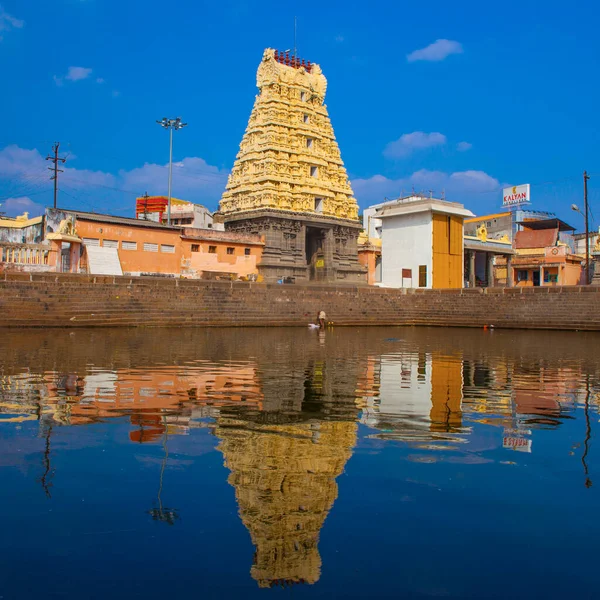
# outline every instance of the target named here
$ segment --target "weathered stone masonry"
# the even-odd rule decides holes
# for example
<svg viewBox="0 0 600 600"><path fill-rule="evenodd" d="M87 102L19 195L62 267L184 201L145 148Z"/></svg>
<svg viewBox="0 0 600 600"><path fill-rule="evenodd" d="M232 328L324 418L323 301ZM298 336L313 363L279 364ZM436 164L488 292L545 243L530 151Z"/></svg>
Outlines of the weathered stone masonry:
<svg viewBox="0 0 600 600"><path fill-rule="evenodd" d="M335 325L423 325L481 327L485 326L541 329L600 330L600 287L559 287L444 290L403 290L361 287L308 286L164 279L45 274L7 274L0 281L0 327L167 326L191 327L198 326L261 326L265 325L304 326L315 319L318 310L324 309Z"/></svg>

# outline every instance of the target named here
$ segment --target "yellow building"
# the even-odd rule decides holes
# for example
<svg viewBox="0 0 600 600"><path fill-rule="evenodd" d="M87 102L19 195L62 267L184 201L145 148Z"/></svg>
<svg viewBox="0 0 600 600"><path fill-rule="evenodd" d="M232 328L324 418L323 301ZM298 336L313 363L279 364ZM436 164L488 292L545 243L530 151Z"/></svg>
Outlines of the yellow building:
<svg viewBox="0 0 600 600"><path fill-rule="evenodd" d="M366 270L358 263L357 240L361 228L358 218L358 206L353 194L324 101L327 81L318 65L272 49L266 49L257 72L258 94L244 135L215 219L223 221L227 230L265 235L265 246L259 272L268 280L293 277L299 280L313 280L366 282Z"/></svg>

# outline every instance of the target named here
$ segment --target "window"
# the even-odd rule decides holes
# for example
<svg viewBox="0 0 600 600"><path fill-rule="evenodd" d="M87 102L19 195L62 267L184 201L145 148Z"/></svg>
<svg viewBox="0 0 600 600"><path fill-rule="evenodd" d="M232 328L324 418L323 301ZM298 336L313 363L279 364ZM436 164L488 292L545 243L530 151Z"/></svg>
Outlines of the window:
<svg viewBox="0 0 600 600"><path fill-rule="evenodd" d="M198 244L192 244L191 247L191 252L199 252L200 250L200 245Z"/></svg>
<svg viewBox="0 0 600 600"><path fill-rule="evenodd" d="M119 244L118 240L109 240L105 239L102 243L102 246L108 248L117 248L118 250Z"/></svg>
<svg viewBox="0 0 600 600"><path fill-rule="evenodd" d="M122 241L121 246L122 250L128 250L133 251L137 250L137 242L131 241Z"/></svg>
<svg viewBox="0 0 600 600"><path fill-rule="evenodd" d="M300 95L301 102L302 101L306 101L306 92L302 91Z"/></svg>
<svg viewBox="0 0 600 600"><path fill-rule="evenodd" d="M100 245L100 240L97 238L85 238L84 236L83 240L83 244L86 246L92 246L99 247Z"/></svg>
<svg viewBox="0 0 600 600"><path fill-rule="evenodd" d="M208 253L215 254L217 253L217 247L215 246L209 246L208 251Z"/></svg>
<svg viewBox="0 0 600 600"><path fill-rule="evenodd" d="M310 176L316 178L318 175L318 167L316 166L311 166L310 169Z"/></svg>
<svg viewBox="0 0 600 600"><path fill-rule="evenodd" d="M227 254L230 255L234 255L235 253L235 248L231 247L227 247Z"/></svg>
<svg viewBox="0 0 600 600"><path fill-rule="evenodd" d="M245 256L250 256L251 254L251 249L249 248L245 248L244 251Z"/></svg>
<svg viewBox="0 0 600 600"><path fill-rule="evenodd" d="M547 283L558 283L558 274L556 273L552 273L545 269L544 272L544 282Z"/></svg>
<svg viewBox="0 0 600 600"><path fill-rule="evenodd" d="M175 253L175 247L176 246L172 245L161 244L161 248L160 248L162 253Z"/></svg>
<svg viewBox="0 0 600 600"><path fill-rule="evenodd" d="M314 203L314 208L315 212L323 213L323 199L321 198L315 198Z"/></svg>
<svg viewBox="0 0 600 600"><path fill-rule="evenodd" d="M419 268L419 287L427 287L427 266L425 265L420 265Z"/></svg>
<svg viewBox="0 0 600 600"><path fill-rule="evenodd" d="M306 124L310 123L309 122L309 116L308 114L304 114L303 117L303 122Z"/></svg>
<svg viewBox="0 0 600 600"><path fill-rule="evenodd" d="M306 141L306 145L308 149L311 149L313 146L313 139L311 138L307 138Z"/></svg>
<svg viewBox="0 0 600 600"><path fill-rule="evenodd" d="M518 270L517 273L517 281L519 282L524 281L528 281L528 271L526 270Z"/></svg>
<svg viewBox="0 0 600 600"><path fill-rule="evenodd" d="M143 246L143 250L147 252L158 252L158 244L154 243L144 243Z"/></svg>

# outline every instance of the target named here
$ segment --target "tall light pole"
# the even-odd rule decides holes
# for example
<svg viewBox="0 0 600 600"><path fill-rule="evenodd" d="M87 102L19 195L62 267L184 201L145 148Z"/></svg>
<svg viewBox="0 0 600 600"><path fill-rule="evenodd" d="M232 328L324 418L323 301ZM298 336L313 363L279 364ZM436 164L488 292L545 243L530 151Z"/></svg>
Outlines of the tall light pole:
<svg viewBox="0 0 600 600"><path fill-rule="evenodd" d="M171 197L172 175L172 159L173 137L173 130L178 130L188 125L187 123L183 123L180 117L173 119L169 119L165 117L161 120L155 121L164 128L169 130L170 135L169 152L169 167L168 190L168 198L167 219L168 225L171 225Z"/></svg>
<svg viewBox="0 0 600 600"><path fill-rule="evenodd" d="M589 238L589 214L588 197L587 182L590 178L585 170L583 175L584 181L584 212L582 212L576 204L572 204L571 208L584 216L585 226L585 240L586 256L585 279L586 285L590 283L590 261Z"/></svg>

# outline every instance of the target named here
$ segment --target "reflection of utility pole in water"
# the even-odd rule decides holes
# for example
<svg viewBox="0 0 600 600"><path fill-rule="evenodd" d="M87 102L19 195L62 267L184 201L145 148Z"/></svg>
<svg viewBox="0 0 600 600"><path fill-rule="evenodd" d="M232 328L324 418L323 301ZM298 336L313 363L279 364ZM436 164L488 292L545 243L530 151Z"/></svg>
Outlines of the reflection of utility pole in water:
<svg viewBox="0 0 600 600"><path fill-rule="evenodd" d="M46 430L44 431L45 444L42 462L44 468L44 472L38 480L41 484L48 499L52 498L50 489L53 485L52 481L55 470L51 468L51 443L50 445L52 430L52 424L49 424L42 428Z"/></svg>
<svg viewBox="0 0 600 600"><path fill-rule="evenodd" d="M589 378L589 374L586 375L586 395L584 407L584 411L586 424L586 436L584 442L584 451L581 460L586 478L585 483L585 487L589 489L593 484L589 476L589 472L587 462L587 457L589 450L589 442L591 438L591 426L589 412L590 389Z"/></svg>
<svg viewBox="0 0 600 600"><path fill-rule="evenodd" d="M178 509L163 507L161 498L164 474L168 458L168 448L167 444L168 434L168 430L165 429L163 440L164 455L161 466L159 485L158 494L157 493L158 508L153 508L148 511L154 520L157 521L165 522L170 525L174 525L175 521L179 519Z"/></svg>

